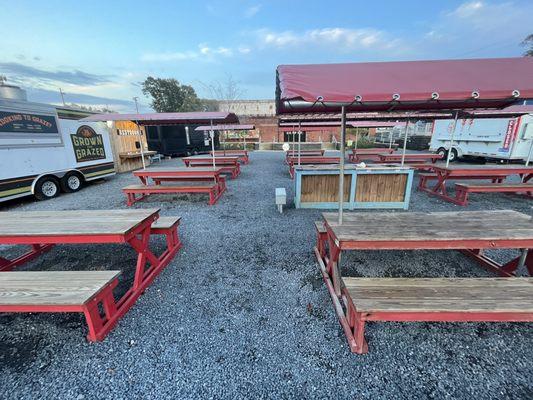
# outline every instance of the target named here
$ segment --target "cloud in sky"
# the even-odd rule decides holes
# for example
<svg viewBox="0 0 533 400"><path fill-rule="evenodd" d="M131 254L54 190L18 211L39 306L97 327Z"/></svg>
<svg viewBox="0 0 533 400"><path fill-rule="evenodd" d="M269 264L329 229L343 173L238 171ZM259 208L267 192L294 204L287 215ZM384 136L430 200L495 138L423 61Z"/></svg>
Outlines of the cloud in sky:
<svg viewBox="0 0 533 400"><path fill-rule="evenodd" d="M397 53L408 48L407 44L386 31L372 28L360 28L356 29L337 27L330 27L328 28L319 28L302 31L294 31L290 30L282 31L275 31L267 29L261 29L256 31L256 36L261 47L273 48L281 50L288 49L321 49L340 54L356 50L365 50L374 51L393 50Z"/></svg>
<svg viewBox="0 0 533 400"><path fill-rule="evenodd" d="M258 5L251 6L246 9L244 13L244 15L246 18L250 18L256 15L260 10L262 6L260 4L256 4Z"/></svg>
<svg viewBox="0 0 533 400"><path fill-rule="evenodd" d="M183 51L171 52L173 51L157 53L146 53L141 56L141 61L148 62L166 62L170 61L203 60L212 61L216 59L216 56L230 57L234 55L235 51L231 48L222 46L212 47L206 44L198 44L198 50ZM239 47L236 52L244 54L250 49L245 47Z"/></svg>
<svg viewBox="0 0 533 400"><path fill-rule="evenodd" d="M11 75L18 80L26 78L47 81L54 81L67 83L77 85L96 85L110 82L113 77L112 75L99 75L90 73L75 69L71 71L59 70L51 71L16 62L0 62L0 72L8 75Z"/></svg>

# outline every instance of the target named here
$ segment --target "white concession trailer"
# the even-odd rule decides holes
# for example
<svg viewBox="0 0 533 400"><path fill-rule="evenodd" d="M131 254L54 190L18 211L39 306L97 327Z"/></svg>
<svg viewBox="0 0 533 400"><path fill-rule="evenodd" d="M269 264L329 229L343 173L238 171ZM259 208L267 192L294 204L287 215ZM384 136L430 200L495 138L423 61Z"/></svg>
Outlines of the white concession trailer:
<svg viewBox="0 0 533 400"><path fill-rule="evenodd" d="M115 174L112 152L107 130L102 122L80 122L76 120L60 119L54 106L45 104L28 102L24 91L14 86L0 85L0 202L24 196L33 195L39 199L53 198L63 192L74 192L79 190L85 182L101 178Z"/></svg>
<svg viewBox="0 0 533 400"><path fill-rule="evenodd" d="M527 160L533 144L533 106L529 106L531 113L525 112L521 115L497 117L493 118L481 113L477 118L459 119L455 125L455 131L453 135L453 143L450 157L450 161L463 157L473 157L496 160L516 161ZM450 147L454 125L454 119L435 120L434 128L430 145L430 150L442 154L446 157Z"/></svg>

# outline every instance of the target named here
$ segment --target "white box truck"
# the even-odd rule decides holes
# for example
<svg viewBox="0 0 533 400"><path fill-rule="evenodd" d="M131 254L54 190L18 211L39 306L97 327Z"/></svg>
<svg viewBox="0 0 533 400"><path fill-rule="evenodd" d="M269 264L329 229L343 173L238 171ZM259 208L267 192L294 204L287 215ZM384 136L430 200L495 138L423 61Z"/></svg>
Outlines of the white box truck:
<svg viewBox="0 0 533 400"><path fill-rule="evenodd" d="M56 198L61 192L74 192L79 190L85 182L115 174L113 156L107 130L102 122L84 123L74 120L59 119L54 106L26 101L24 91L12 86L0 85L0 202L33 194L38 199Z"/></svg>
<svg viewBox="0 0 533 400"><path fill-rule="evenodd" d="M496 160L518 161L527 159L533 143L533 117L530 113L515 117L489 118L459 119L456 124L450 161L463 157L472 157ZM434 128L430 144L430 151L442 154L445 158L449 149L454 123L453 119L435 120Z"/></svg>

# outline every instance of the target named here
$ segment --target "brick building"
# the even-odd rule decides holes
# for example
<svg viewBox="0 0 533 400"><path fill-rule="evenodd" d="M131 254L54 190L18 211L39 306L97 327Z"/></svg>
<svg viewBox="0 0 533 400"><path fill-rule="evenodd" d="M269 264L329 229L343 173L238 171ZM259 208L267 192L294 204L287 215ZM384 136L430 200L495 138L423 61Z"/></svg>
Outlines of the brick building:
<svg viewBox="0 0 533 400"><path fill-rule="evenodd" d="M273 142L278 141L278 119L275 113L275 104L274 100L236 100L231 102L219 101L219 111L232 112L238 115L241 124L250 124L255 125L256 129L247 135L247 140L262 142Z"/></svg>

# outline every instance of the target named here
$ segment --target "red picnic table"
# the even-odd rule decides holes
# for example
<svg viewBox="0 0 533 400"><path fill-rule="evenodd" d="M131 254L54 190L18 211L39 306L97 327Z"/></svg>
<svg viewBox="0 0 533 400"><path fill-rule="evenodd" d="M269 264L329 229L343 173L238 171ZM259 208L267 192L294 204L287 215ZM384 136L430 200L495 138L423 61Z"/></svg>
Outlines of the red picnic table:
<svg viewBox="0 0 533 400"><path fill-rule="evenodd" d="M364 160L373 161L380 161L379 155L386 154L390 154L394 153L395 149L383 148L363 148L361 149L352 149L352 152L348 155L348 159L353 162L359 162Z"/></svg>
<svg viewBox="0 0 533 400"><path fill-rule="evenodd" d="M215 163L216 167L220 167L223 173L229 173L232 179L237 177L240 173L240 168L239 157L233 156L220 157L216 156L215 159ZM201 157L187 157L181 159L187 167L213 167L213 157L208 157L203 156Z"/></svg>
<svg viewBox="0 0 533 400"><path fill-rule="evenodd" d="M88 339L92 341L101 340L106 336L121 317L127 312L160 272L166 267L181 247L177 231L178 217L172 225L175 232L167 232L167 249L157 257L149 247L149 240L159 216L159 209L140 209L136 210L96 210L48 211L0 212L0 245L30 245L32 250L14 259L0 258L0 271L10 271L16 267L29 261L49 250L56 244L91 244L128 243L138 255L132 285L120 299L116 302L111 290L102 298L89 304L83 304L81 309L59 302L60 298L56 299L44 304L28 304L26 299L19 305L0 303L0 311L9 312L65 312L80 311L85 313L89 328ZM100 301L106 316L101 316L99 308ZM113 254L109 254L110 265L114 265L118 262L112 261ZM54 286L51 282L48 292L53 292ZM88 274L92 271L81 271L80 274ZM11 274L11 272L0 272L0 274ZM115 280L111 288L119 282ZM76 279L73 275L73 287Z"/></svg>
<svg viewBox="0 0 533 400"><path fill-rule="evenodd" d="M294 166L299 164L301 165L324 164L340 164L340 157L335 157L313 156L301 156L300 158L296 157L290 157L286 160L289 166L289 171L291 178L294 178Z"/></svg>
<svg viewBox="0 0 533 400"><path fill-rule="evenodd" d="M323 213L325 230L318 230L318 239L315 253L341 323L348 338L352 352L363 353L367 351L363 335L365 321L533 321L533 314L527 305L522 311L520 301L515 301L511 310L507 307L504 312L496 306L494 310L481 307L482 299L479 290L498 283L492 278L482 278L481 285L471 294L468 305L455 301L453 295L453 280L443 284L437 279L431 287L431 280L418 297L408 278L403 283L403 292L398 299L390 297L395 289L387 285L397 286L398 282L375 279L375 296L383 300L379 310L365 308L371 303L370 299L359 300L360 310L348 300L353 293L348 293L340 271L341 252L371 250L457 250L475 260L483 267L503 277L512 277L519 268L526 266L529 276L533 276L533 252L528 252L528 248L533 248L533 222L530 216L511 210L490 211L437 212L427 213L414 212L406 213L346 213L340 226L337 213ZM521 249L521 255L502 265L483 254L483 249ZM511 288L509 293L502 293L501 306L507 299L512 301L514 294ZM441 304L429 300L436 291L443 295ZM341 299L345 299L349 310L343 311ZM357 285L359 278L343 278ZM530 278L525 288L533 284Z"/></svg>
<svg viewBox="0 0 533 400"><path fill-rule="evenodd" d="M441 160L443 157L442 155L433 153L406 153L404 158L404 162L409 163L421 163L427 162L436 163L437 160ZM378 155L380 163L402 162L402 154L394 153L396 154L382 154Z"/></svg>
<svg viewBox="0 0 533 400"><path fill-rule="evenodd" d="M209 194L209 204L214 205L226 190L226 184L224 176L222 176L223 168L219 167L214 168L212 167L199 167L191 168L187 167L165 168L152 168L135 171L132 174L140 179L142 185L132 185L122 188L128 198L128 205L131 205L147 196L151 194L186 193L205 193ZM208 182L207 184L201 185L162 186L160 182ZM155 184L155 186L149 184L148 179L151 179Z"/></svg>
<svg viewBox="0 0 533 400"><path fill-rule="evenodd" d="M324 149L308 150L301 150L299 151L295 149L291 150L286 151L285 156L285 162L288 163L288 159L291 157L298 157L298 153L301 156L317 156L319 157L324 155L325 151Z"/></svg>
<svg viewBox="0 0 533 400"><path fill-rule="evenodd" d="M210 151L210 153L211 157L214 153L215 157L218 157L233 156L237 156L239 160L240 161L244 164L249 164L249 158L248 151L246 150L237 150L233 149L231 150L222 150Z"/></svg>
<svg viewBox="0 0 533 400"><path fill-rule="evenodd" d="M527 183L533 176L533 167L522 165L480 165L468 166L454 165L449 167L437 165L433 167L434 174L421 175L418 188L421 190L444 199L450 202L461 205L466 205L466 199L461 191L456 191L456 197L448 196L446 185L447 181L452 180L490 180L494 183L500 183L510 176L517 175L522 178L522 182ZM436 180L436 182L432 187L428 187L430 180Z"/></svg>

